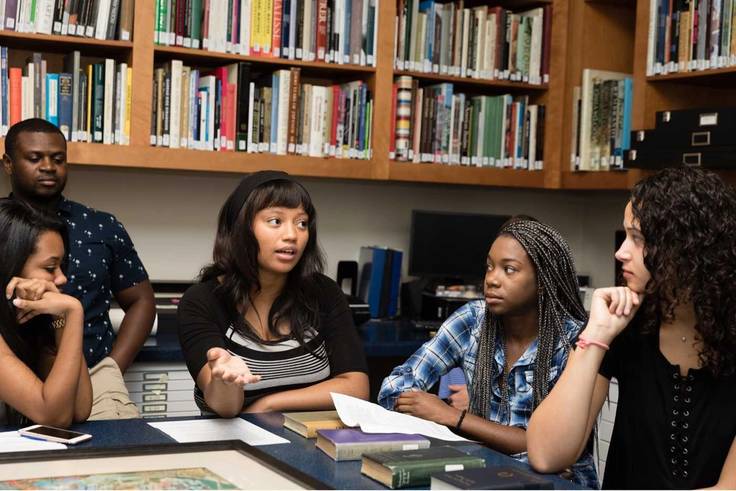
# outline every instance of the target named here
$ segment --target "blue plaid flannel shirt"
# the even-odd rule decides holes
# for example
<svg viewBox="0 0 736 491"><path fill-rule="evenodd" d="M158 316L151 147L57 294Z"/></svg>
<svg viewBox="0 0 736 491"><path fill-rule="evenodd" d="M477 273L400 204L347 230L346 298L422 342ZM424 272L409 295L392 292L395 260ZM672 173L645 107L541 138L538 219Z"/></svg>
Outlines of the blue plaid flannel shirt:
<svg viewBox="0 0 736 491"><path fill-rule="evenodd" d="M461 367L470 387L473 379L480 335L484 322L486 305L484 300L470 302L459 309L445 321L434 337L422 346L403 364L393 369L390 375L383 381L378 397L379 404L388 409L393 409L397 398L404 391L414 388L427 392L446 373L455 367ZM526 429L532 413L533 401L532 381L537 348L536 339L516 362L508 375L509 401L509 412L502 408L499 383L505 364L503 344L499 338L496 343L494 354L498 375L492 382L492 398L490 410L490 420L496 423ZM586 449L572 469L576 483L589 488L598 489L598 480L592 453ZM553 356L549 380L550 388L556 383L567 361L567 356L561 339ZM567 320L565 324L568 340L573 343L582 327L573 320ZM529 462L525 452L511 456L523 462Z"/></svg>

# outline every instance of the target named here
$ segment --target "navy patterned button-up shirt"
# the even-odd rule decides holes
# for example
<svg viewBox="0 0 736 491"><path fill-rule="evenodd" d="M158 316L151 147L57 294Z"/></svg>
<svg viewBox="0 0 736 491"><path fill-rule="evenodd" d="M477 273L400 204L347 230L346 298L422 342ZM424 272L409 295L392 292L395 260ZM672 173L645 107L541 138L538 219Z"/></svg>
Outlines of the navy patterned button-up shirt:
<svg viewBox="0 0 736 491"><path fill-rule="evenodd" d="M148 279L147 273L144 268L129 236L122 224L111 214L95 210L62 197L57 209L57 215L65 221L68 229L68 243L66 276L69 282L63 287L63 291L79 299L84 309L85 319L83 349L88 366L92 367L111 353L114 339L114 334L109 315L109 309L113 295Z"/></svg>

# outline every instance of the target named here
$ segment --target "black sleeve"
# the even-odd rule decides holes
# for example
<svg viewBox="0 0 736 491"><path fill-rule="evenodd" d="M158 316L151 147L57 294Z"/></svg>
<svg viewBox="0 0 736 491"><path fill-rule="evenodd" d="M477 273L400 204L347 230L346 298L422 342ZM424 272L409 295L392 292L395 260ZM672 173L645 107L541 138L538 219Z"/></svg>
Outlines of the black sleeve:
<svg viewBox="0 0 736 491"><path fill-rule="evenodd" d="M179 338L183 354L189 371L195 382L200 371L207 361L207 352L210 348L217 347L225 348L225 339L219 323L220 318L225 313L218 311L219 303L212 291L212 286L207 283L202 283L191 286L184 294L179 304L177 312L178 330Z"/></svg>
<svg viewBox="0 0 736 491"><path fill-rule="evenodd" d="M599 369L599 374L610 380L612 378L620 378L621 372L621 367L630 337L629 327L616 337L611 344L609 350L605 353L604 358Z"/></svg>
<svg viewBox="0 0 736 491"><path fill-rule="evenodd" d="M329 358L331 375L336 375L349 372L368 372L363 345L356 328L345 296L336 283L328 277L321 275L317 278L317 284L319 288L320 320L320 333L324 336Z"/></svg>

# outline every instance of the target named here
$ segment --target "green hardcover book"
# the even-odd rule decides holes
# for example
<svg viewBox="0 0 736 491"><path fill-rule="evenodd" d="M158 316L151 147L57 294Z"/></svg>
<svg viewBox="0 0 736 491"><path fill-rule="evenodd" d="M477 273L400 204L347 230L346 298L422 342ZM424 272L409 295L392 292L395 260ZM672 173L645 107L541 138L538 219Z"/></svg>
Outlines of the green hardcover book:
<svg viewBox="0 0 736 491"><path fill-rule="evenodd" d="M415 486L427 486L430 482L430 474L435 473L485 467L485 459L467 454L453 447L445 446L439 446L416 450L369 453L363 455L361 472L371 478L376 480L393 489Z"/></svg>
<svg viewBox="0 0 736 491"><path fill-rule="evenodd" d="M156 20L156 24L159 38L158 39L158 44L167 45L168 43L168 18L169 14L168 7L171 0L159 0L158 18Z"/></svg>
<svg viewBox="0 0 736 491"><path fill-rule="evenodd" d="M201 47L202 33L202 12L203 14L202 0L191 0L191 21L190 19L191 32L192 48L198 49Z"/></svg>
<svg viewBox="0 0 736 491"><path fill-rule="evenodd" d="M105 89L104 76L105 69L103 63L97 63L93 65L92 96L92 142L103 142L104 103L104 93Z"/></svg>
<svg viewBox="0 0 736 491"><path fill-rule="evenodd" d="M516 65L517 69L522 75L528 77L529 71L529 57L531 49L532 21L531 17L527 16L521 16L519 20L517 55Z"/></svg>
<svg viewBox="0 0 736 491"><path fill-rule="evenodd" d="M478 119L480 110L480 97L473 97L471 100L471 116L470 123L469 146L470 166L478 166L477 155L477 140L479 137L478 133L479 129Z"/></svg>
<svg viewBox="0 0 736 491"><path fill-rule="evenodd" d="M498 135L500 130L498 120L499 108L498 110L499 102L499 97L496 96L490 97L488 114L489 118L486 124L487 124L488 155L490 158L491 165L496 167L500 166L500 162L498 160Z"/></svg>
<svg viewBox="0 0 736 491"><path fill-rule="evenodd" d="M485 107L484 112L485 120L484 125L485 133L483 141L483 149L484 165L494 166L496 164L491 159L492 156L491 151L492 139L494 135L493 116L494 98L490 96L484 96Z"/></svg>

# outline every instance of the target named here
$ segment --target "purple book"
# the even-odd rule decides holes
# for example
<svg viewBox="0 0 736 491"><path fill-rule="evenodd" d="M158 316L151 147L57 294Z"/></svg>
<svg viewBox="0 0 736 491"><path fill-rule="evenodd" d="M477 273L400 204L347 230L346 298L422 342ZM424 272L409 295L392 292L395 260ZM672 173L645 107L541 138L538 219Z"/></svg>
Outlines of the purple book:
<svg viewBox="0 0 736 491"><path fill-rule="evenodd" d="M16 31L17 0L6 0L5 9L5 25L0 27L0 29L3 29L11 31Z"/></svg>
<svg viewBox="0 0 736 491"><path fill-rule="evenodd" d="M360 460L364 453L403 450L416 450L430 447L430 440L420 435L393 433L365 433L358 429L349 428L347 429L325 430L318 430L316 446L336 461L351 460Z"/></svg>

